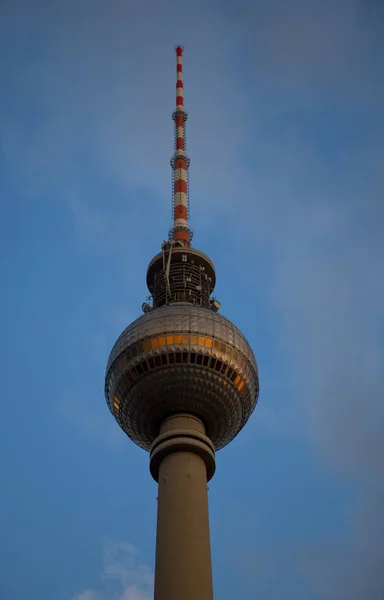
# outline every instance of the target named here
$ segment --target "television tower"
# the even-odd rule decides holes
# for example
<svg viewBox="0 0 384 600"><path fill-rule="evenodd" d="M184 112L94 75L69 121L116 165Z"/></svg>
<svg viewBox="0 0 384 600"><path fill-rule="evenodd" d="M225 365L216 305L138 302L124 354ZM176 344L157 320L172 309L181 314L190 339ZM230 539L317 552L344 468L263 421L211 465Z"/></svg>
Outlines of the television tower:
<svg viewBox="0 0 384 600"><path fill-rule="evenodd" d="M120 426L136 444L150 452L150 471L158 486L158 504L154 600L213 600L207 486L215 471L215 452L229 443L246 424L257 402L259 390L257 365L252 350L243 334L227 319L219 313L220 303L212 296L216 279L214 264L204 253L191 247L192 230L189 224L188 181L189 158L186 152L186 128L187 114L184 109L182 48L179 44L176 48L177 66L176 107L172 114L175 130L174 152L171 159L173 182L173 225L169 232L169 239L162 244L161 251L149 263L146 279L152 302L142 304L143 315L130 324L119 337L110 354L106 370L105 393L108 406Z"/></svg>

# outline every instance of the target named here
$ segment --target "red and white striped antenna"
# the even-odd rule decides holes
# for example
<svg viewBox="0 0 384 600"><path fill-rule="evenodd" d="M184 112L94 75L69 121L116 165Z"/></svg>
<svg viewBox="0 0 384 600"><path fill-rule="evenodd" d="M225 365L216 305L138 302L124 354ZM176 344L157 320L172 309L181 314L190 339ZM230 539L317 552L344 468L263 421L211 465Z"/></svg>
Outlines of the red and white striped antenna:
<svg viewBox="0 0 384 600"><path fill-rule="evenodd" d="M188 222L189 214L189 196L188 171L190 163L190 159L186 153L186 122L188 115L184 109L183 65L183 46L178 45L175 47L176 55L176 107L172 114L175 125L174 146L174 153L171 158L172 176L172 203L174 223L170 230L169 235L170 239L180 242L189 247L193 235L193 231Z"/></svg>

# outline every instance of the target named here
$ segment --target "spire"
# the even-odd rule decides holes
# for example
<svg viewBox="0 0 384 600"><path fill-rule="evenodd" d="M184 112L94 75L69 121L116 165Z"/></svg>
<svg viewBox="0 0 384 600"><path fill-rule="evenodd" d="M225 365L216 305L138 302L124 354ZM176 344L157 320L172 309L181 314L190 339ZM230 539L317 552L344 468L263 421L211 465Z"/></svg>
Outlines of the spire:
<svg viewBox="0 0 384 600"><path fill-rule="evenodd" d="M190 160L186 152L186 122L188 115L184 109L183 66L183 47L179 45L175 47L177 67L176 68L176 107L172 114L174 124L174 153L171 158L172 176L172 202L174 223L170 230L169 235L170 239L181 242L188 247L193 235L193 231L188 223L189 211L189 202L188 195L189 191L188 178L188 172Z"/></svg>

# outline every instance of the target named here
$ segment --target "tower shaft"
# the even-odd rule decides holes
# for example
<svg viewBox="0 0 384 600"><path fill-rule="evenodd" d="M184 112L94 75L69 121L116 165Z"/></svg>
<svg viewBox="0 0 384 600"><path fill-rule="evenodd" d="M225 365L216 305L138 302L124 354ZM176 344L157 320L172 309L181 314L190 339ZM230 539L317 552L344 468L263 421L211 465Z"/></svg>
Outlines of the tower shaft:
<svg viewBox="0 0 384 600"><path fill-rule="evenodd" d="M158 442L153 443L160 449L158 472L158 508L154 600L213 600L207 489L207 467L212 468L213 452L206 445L205 427L199 419L186 415L177 415L166 420L162 427ZM151 454L151 471L155 460L156 451Z"/></svg>

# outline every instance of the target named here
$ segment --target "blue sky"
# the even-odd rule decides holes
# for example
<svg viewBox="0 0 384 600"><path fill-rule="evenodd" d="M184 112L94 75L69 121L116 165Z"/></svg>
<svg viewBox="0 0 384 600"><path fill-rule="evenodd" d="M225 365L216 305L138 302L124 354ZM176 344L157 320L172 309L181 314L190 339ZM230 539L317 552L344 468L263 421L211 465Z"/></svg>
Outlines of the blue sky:
<svg viewBox="0 0 384 600"><path fill-rule="evenodd" d="M383 210L384 57L381 37L384 12L380 2L358 0L199 2L184 4L114 0L30 2L4 0L0 20L0 165L2 293L0 299L2 322L3 417L0 422L0 597L5 600L148 600L151 596L155 544L156 486L149 475L147 454L126 439L104 405L103 382L108 353L123 328L138 316L146 295L145 270L171 226L171 177L169 159L172 152L176 42L185 44L184 72L186 108L189 112L187 146L190 157L191 214L195 246L210 255L216 266L222 312L244 331L256 353L261 377L261 398L252 419L234 442L217 455L217 472L209 487L215 597L312 600L383 600L384 589L383 366L384 345Z"/></svg>

